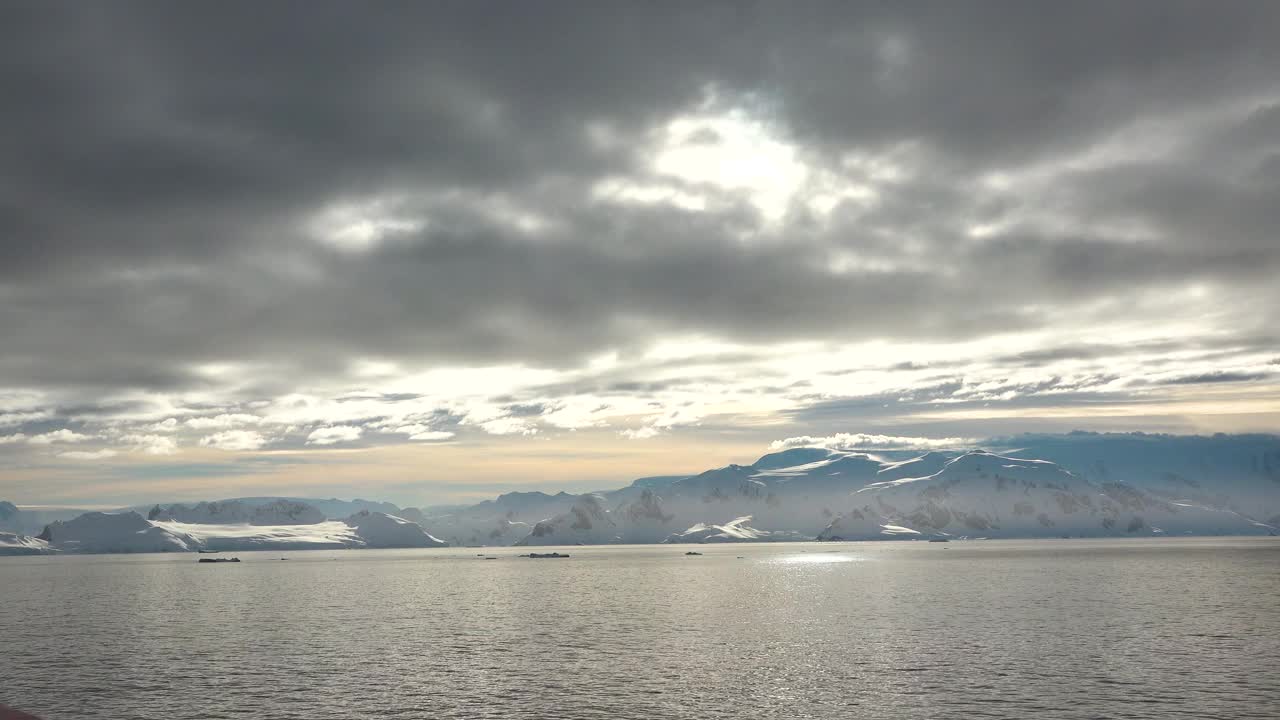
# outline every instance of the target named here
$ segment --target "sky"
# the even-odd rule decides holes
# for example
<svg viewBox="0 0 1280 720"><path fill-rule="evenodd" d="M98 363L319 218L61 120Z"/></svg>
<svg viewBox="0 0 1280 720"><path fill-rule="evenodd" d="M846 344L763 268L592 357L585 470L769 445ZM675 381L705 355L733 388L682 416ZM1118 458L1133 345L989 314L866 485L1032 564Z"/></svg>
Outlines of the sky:
<svg viewBox="0 0 1280 720"><path fill-rule="evenodd" d="M253 3L3 3L0 14L0 500L84 506L269 494L381 498L408 505L473 501L507 490L612 488L639 476L700 471L794 444L928 449L1026 431L1275 432L1280 422L1280 4L1269 2L801 2Z"/></svg>

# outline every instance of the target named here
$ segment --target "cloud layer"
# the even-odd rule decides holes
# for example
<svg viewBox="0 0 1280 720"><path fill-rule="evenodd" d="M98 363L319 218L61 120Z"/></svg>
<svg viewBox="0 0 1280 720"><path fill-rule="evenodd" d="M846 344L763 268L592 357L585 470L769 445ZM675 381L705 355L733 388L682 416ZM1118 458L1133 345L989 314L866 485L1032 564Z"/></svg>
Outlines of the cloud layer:
<svg viewBox="0 0 1280 720"><path fill-rule="evenodd" d="M1272 428L1280 412L1280 237L1280 47L1272 36L1280 11L1274 4L1128 3L1022 7L1012 3L738 4L567 3L504 6L440 3L375 12L340 3L182 7L135 1L108 5L12 5L0 10L0 163L0 483L39 464L135 459L198 452L289 451L538 441L556 433L655 445L681 434L746 442L859 429L894 436L978 436L1012 422L1111 423L1190 429Z"/></svg>

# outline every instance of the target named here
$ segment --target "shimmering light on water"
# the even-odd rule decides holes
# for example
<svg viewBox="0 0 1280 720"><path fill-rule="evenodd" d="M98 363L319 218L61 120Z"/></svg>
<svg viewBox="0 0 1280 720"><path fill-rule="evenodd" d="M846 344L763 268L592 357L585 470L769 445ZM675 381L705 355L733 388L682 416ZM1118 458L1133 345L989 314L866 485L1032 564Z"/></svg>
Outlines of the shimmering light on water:
<svg viewBox="0 0 1280 720"><path fill-rule="evenodd" d="M0 558L0 702L42 714L49 720L138 718L144 720L386 718L982 718L1277 718L1280 696L1280 542L1276 539L1166 539L1157 540L747 545L697 547L704 556L685 556L686 546L567 548L570 559L530 560L507 548L488 550L489 562L470 549L329 552L241 553L243 563L199 566L192 555Z"/></svg>
<svg viewBox="0 0 1280 720"><path fill-rule="evenodd" d="M781 557L771 562L786 564L817 564L850 562L863 560L864 558L841 555L822 553L824 554L805 554Z"/></svg>

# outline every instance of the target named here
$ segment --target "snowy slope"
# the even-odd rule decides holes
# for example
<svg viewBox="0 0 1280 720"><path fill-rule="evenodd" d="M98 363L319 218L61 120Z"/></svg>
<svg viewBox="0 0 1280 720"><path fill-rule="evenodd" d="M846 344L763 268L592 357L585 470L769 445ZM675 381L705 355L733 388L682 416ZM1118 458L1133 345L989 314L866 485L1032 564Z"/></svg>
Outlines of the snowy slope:
<svg viewBox="0 0 1280 720"><path fill-rule="evenodd" d="M408 548L439 547L447 544L426 533L418 524L394 516L364 510L347 519L314 523L281 525L255 525L247 523L188 523L164 520L149 521L137 513L87 513L73 520L50 524L40 538L50 548L66 552L96 553L161 552L207 550L218 551L331 549L354 548Z"/></svg>
<svg viewBox="0 0 1280 720"><path fill-rule="evenodd" d="M1169 502L1136 488L1118 483L1095 484L1047 461L1014 458L975 450L947 462L940 471L925 477L890 480L872 484L850 495L850 508L821 533L822 539L864 539L885 537L887 525L909 529L925 535L1002 537L1073 536L1108 536L1161 533L1170 534L1266 534L1269 529L1231 512Z"/></svg>
<svg viewBox="0 0 1280 720"><path fill-rule="evenodd" d="M352 528L365 547L376 548L404 548L441 547L447 544L424 531L418 524L405 519L380 512L373 512L363 510L346 519L345 524Z"/></svg>
<svg viewBox="0 0 1280 720"><path fill-rule="evenodd" d="M30 536L7 532L0 532L0 556L11 555L35 555L50 553L51 549L46 541Z"/></svg>
<svg viewBox="0 0 1280 720"><path fill-rule="evenodd" d="M342 521L327 521L302 525L281 525L277 526L223 523L219 524L184 523L168 521L154 521L156 526L184 540L191 549L217 551L278 550L334 549L364 546L354 528Z"/></svg>
<svg viewBox="0 0 1280 720"><path fill-rule="evenodd" d="M1200 436L1182 436L1136 433L1092 433L1076 432L1063 435L1024 435L992 440L992 447L1009 447L1012 454L1049 460L1095 483L1123 483L1137 487L1167 500L1227 508L1273 524L1280 524L1280 436L1252 434Z"/></svg>
<svg viewBox="0 0 1280 720"><path fill-rule="evenodd" d="M69 552L119 553L140 552L164 552L196 550L189 537L149 521L136 512L118 513L89 512L71 520L51 523L39 537L52 547Z"/></svg>
<svg viewBox="0 0 1280 720"><path fill-rule="evenodd" d="M665 539L664 543L721 543L789 540L803 539L792 533L762 531L750 526L751 516L744 516L722 525L710 525L699 523L682 532L674 533Z"/></svg>

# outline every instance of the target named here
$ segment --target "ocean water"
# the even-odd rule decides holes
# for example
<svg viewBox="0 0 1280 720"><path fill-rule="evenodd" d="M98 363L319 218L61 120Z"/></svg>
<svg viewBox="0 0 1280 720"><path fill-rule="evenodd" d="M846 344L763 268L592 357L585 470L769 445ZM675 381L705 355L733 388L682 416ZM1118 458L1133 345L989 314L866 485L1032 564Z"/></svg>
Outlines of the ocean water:
<svg viewBox="0 0 1280 720"><path fill-rule="evenodd" d="M921 542L699 546L702 556L685 556L688 546L577 547L563 560L518 559L519 548L241 553L240 564L197 565L194 554L0 558L0 702L55 720L87 718L308 718L1268 718L1280 718L1280 539L1172 539Z"/></svg>

